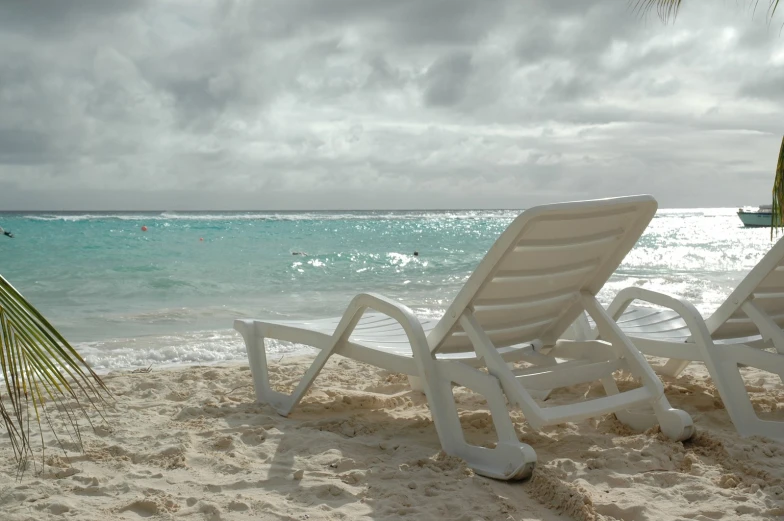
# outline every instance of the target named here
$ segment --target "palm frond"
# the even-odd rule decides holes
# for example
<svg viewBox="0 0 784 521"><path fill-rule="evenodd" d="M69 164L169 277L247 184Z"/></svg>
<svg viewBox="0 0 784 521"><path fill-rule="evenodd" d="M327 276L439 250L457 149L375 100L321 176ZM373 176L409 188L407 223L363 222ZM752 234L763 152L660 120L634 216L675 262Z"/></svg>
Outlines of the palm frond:
<svg viewBox="0 0 784 521"><path fill-rule="evenodd" d="M774 15L777 8L779 4L779 0L771 0L768 10L768 14L771 18ZM755 6L757 2L756 1Z"/></svg>
<svg viewBox="0 0 784 521"><path fill-rule="evenodd" d="M672 20L674 21L681 7L682 0L632 0L634 4L633 10L642 14L655 10L660 18L665 24ZM779 0L770 0L769 6L767 12L768 18L772 18L779 4ZM759 4L759 0L754 0L754 12Z"/></svg>
<svg viewBox="0 0 784 521"><path fill-rule="evenodd" d="M89 411L100 413L107 398L112 396L105 384L79 354L33 305L29 302L0 274L0 374L4 382L0 389L0 418L10 439L19 468L23 469L29 457L34 454L31 437L36 426L39 432L42 454L45 447L42 424L46 423L59 443L58 429L62 428L53 423L51 413L56 411L64 421L65 429L80 447L81 437L78 419L83 416L90 423Z"/></svg>
<svg viewBox="0 0 784 521"><path fill-rule="evenodd" d="M779 230L784 226L784 216L782 213L782 204L784 201L784 137L782 140L775 173L774 184L772 192L772 212L771 241L775 234L778 234Z"/></svg>
<svg viewBox="0 0 784 521"><path fill-rule="evenodd" d="M675 19L680 8L682 0L637 0L634 6L634 10L640 13L646 13L655 9L661 20L665 23Z"/></svg>

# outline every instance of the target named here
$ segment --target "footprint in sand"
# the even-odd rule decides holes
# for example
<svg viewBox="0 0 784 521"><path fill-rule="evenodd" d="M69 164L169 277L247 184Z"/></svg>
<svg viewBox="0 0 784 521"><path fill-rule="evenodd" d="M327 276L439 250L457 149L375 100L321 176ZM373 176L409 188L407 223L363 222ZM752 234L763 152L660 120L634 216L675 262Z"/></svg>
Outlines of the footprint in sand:
<svg viewBox="0 0 784 521"><path fill-rule="evenodd" d="M245 445L250 446L257 446L263 443L267 438L267 431L263 428L256 429L246 432L241 435L240 439Z"/></svg>
<svg viewBox="0 0 784 521"><path fill-rule="evenodd" d="M120 509L119 512L121 513L130 511L142 517L150 517L159 514L159 508L157 503L152 500L146 499L136 501Z"/></svg>

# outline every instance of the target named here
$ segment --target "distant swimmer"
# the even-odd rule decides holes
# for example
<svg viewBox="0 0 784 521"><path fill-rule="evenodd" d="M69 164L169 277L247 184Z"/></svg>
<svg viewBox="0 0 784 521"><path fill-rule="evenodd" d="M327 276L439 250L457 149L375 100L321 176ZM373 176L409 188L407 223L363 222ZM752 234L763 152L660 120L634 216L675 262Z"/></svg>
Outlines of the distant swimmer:
<svg viewBox="0 0 784 521"><path fill-rule="evenodd" d="M418 251L414 251L413 254L415 256L419 256L419 252Z"/></svg>
<svg viewBox="0 0 784 521"><path fill-rule="evenodd" d="M308 255L304 252L295 251L291 253L293 254L291 255L299 255L306 256Z"/></svg>
<svg viewBox="0 0 784 521"><path fill-rule="evenodd" d="M1 233L9 237L9 238L13 238L14 237L13 233L9 231L5 231L1 226L0 229L0 233Z"/></svg>

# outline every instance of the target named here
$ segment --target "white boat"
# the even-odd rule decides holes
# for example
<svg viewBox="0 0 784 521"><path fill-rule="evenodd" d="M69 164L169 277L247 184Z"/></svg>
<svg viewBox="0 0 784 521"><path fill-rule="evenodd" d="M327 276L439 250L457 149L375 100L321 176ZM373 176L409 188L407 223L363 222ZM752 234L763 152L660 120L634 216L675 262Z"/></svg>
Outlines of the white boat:
<svg viewBox="0 0 784 521"><path fill-rule="evenodd" d="M772 205L761 205L756 209L747 207L739 208L737 212L738 216L745 226L750 227L770 227L772 223Z"/></svg>

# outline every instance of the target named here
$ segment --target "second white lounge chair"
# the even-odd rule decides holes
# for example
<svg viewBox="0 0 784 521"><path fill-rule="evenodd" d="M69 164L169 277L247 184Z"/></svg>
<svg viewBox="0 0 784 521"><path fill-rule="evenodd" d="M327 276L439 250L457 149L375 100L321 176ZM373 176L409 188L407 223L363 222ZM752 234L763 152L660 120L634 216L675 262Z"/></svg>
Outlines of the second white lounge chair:
<svg viewBox="0 0 784 521"><path fill-rule="evenodd" d="M338 354L392 371L420 378L444 452L463 458L479 474L500 479L518 479L530 476L536 461L534 449L518 440L506 404L519 407L533 428L610 413L638 430L660 423L663 433L676 440L688 439L695 431L689 414L672 408L663 394L663 385L643 358L594 297L638 239L658 207L650 195L547 205L527 209L508 226L485 256L440 320L421 320L407 306L374 294L358 294L339 319L290 322L237 319L234 324L246 343L257 398L285 416L296 406L331 355ZM291 396L271 389L264 340L268 338L301 343L321 349ZM454 383L469 388L486 397L498 438L497 447L490 449L466 443L451 389ZM542 407L532 397L531 390L556 388L600 380L608 396L560 406ZM571 342L558 340L573 321L586 310L607 331L608 341ZM626 369L641 381L640 387L620 393L612 373ZM530 360L540 365L525 369L513 369L506 361L514 358ZM555 356L572 356L579 351L580 359L558 364ZM651 405L652 414L631 413L626 410ZM547 357L539 353L544 347L551 351ZM486 366L485 372L470 365Z"/></svg>
<svg viewBox="0 0 784 521"><path fill-rule="evenodd" d="M756 367L777 374L784 382L784 249L784 239L780 239L747 275L715 312L705 320L690 302L680 298L632 286L621 290L607 309L622 331L631 338L636 346L645 354L670 359L658 372L671 376L677 376L693 361L703 361L737 430L743 436L759 435L784 440L784 422L760 419L754 410L740 372L740 366ZM584 314L576 322L571 338L603 338L603 333L592 328ZM635 301L647 302L665 309L629 306Z"/></svg>

